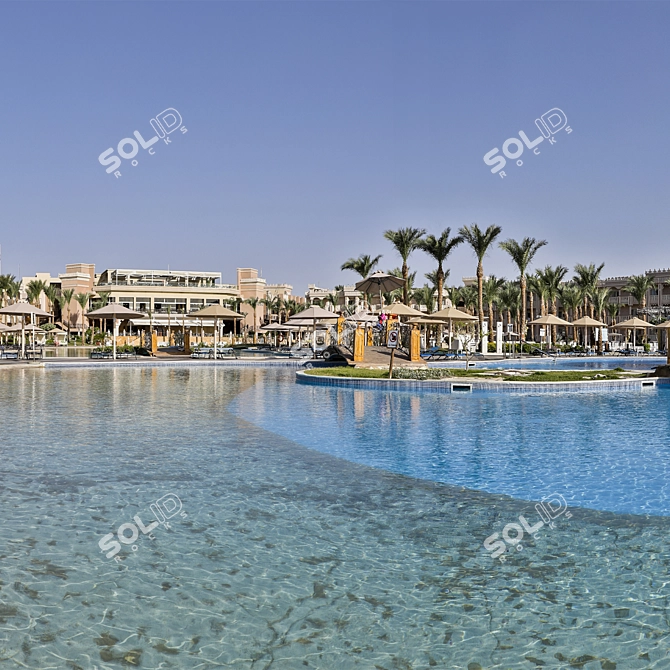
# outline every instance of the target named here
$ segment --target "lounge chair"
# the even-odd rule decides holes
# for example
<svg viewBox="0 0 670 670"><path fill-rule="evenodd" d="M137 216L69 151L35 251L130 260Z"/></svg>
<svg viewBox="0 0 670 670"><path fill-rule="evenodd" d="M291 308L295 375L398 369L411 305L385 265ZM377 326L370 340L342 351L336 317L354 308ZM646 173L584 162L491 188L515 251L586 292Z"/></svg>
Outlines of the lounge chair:
<svg viewBox="0 0 670 670"><path fill-rule="evenodd" d="M421 356L424 360L429 361L445 360L452 359L457 357L457 353L455 351L443 348L434 347L422 353Z"/></svg>

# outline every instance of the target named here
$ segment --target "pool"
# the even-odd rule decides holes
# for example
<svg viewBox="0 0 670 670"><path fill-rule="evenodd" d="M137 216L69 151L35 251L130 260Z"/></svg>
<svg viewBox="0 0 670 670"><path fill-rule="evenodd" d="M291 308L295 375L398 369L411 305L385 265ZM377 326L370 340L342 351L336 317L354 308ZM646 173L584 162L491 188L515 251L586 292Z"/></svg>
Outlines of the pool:
<svg viewBox="0 0 670 670"><path fill-rule="evenodd" d="M666 468L659 435L666 433L665 390L619 400L607 429L604 410L590 409L597 428L613 436L624 415L640 429L652 458L635 465L627 431L609 450L621 444L628 455L617 463L635 473L621 494L631 510L649 493L649 514L616 512L616 495L580 507L570 499L570 511L498 560L482 542L521 517L537 526L537 512L523 490L553 493L559 479L536 455L552 453L548 446L532 446L529 437L540 434L553 441L553 465L572 477L580 474L561 460L584 462L592 449L590 481L600 472L620 487L615 471L598 468L607 446L577 439L587 413L564 415L565 405L550 415L554 434L541 426L537 404L516 404L518 424L495 425L512 406L498 404L508 398L480 398L481 428L457 431L473 421L472 395L438 411L441 420L428 425L437 397L326 389L296 386L291 368L129 367L1 370L0 396L3 427L0 499L4 512L0 570L0 657L9 668L120 668L369 669L402 670L434 667L461 670L524 668L644 669L668 667L668 530L665 493L656 493L641 480ZM470 459L461 446L447 484L430 473L445 466L444 444L457 444L460 436L468 439ZM508 495L483 489L502 466ZM492 440L506 429L515 433L497 454ZM156 509L168 522L149 530ZM425 471L404 475L421 460ZM119 553L108 558L119 536ZM376 452L375 468L365 463ZM514 485L513 468L523 484Z"/></svg>
<svg viewBox="0 0 670 670"><path fill-rule="evenodd" d="M241 394L230 406L232 412L244 419L313 449L358 463L415 477L528 500L537 500L557 490L570 505L620 513L670 515L670 386L664 385L642 391L560 393L541 395L483 393L475 395L443 394L377 390L359 390L297 384L292 387L270 382Z"/></svg>
<svg viewBox="0 0 670 670"><path fill-rule="evenodd" d="M507 359L494 361L484 360L471 360L470 364L477 368L525 369L552 370L611 369L619 367L628 370L651 371L658 366L666 364L666 357L658 357L646 356L640 357L613 356L609 357L562 357L552 358L542 357ZM428 362L429 367L465 368L465 360L460 361Z"/></svg>

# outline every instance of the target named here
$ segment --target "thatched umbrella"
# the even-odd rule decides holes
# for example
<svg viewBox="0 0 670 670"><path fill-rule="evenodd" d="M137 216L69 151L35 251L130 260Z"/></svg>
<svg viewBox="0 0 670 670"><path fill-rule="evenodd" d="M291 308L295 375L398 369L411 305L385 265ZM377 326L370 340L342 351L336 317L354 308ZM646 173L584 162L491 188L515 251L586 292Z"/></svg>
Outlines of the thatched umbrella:
<svg viewBox="0 0 670 670"><path fill-rule="evenodd" d="M585 331L584 341L587 346L590 344L588 336L588 328L595 327L606 327L606 324L600 321L598 321L588 316L585 316L573 322L572 325L576 327L583 327Z"/></svg>
<svg viewBox="0 0 670 670"><path fill-rule="evenodd" d="M218 344L217 340L218 328L218 321L220 318L227 319L243 319L244 315L229 309L219 304L214 304L190 314L191 317L200 318L214 318L214 350L213 357L215 361L217 357L217 348Z"/></svg>
<svg viewBox="0 0 670 670"><path fill-rule="evenodd" d="M108 319L113 319L113 359L116 359L118 328L119 320L123 320L135 318L140 318L145 316L143 313L132 310L118 303L111 303L99 309L86 313L87 318Z"/></svg>
<svg viewBox="0 0 670 670"><path fill-rule="evenodd" d="M47 312L27 302L18 302L1 309L0 310L0 314L4 314L18 316L22 317L21 325L22 341L22 358L25 358L25 317L30 315L33 328L35 324L34 321L35 317L50 317L51 315Z"/></svg>
<svg viewBox="0 0 670 670"><path fill-rule="evenodd" d="M634 317L628 320L617 324L610 328L620 330L629 329L633 329L633 347L637 346L636 345L636 329L644 329L646 335L647 329L652 325L638 317Z"/></svg>

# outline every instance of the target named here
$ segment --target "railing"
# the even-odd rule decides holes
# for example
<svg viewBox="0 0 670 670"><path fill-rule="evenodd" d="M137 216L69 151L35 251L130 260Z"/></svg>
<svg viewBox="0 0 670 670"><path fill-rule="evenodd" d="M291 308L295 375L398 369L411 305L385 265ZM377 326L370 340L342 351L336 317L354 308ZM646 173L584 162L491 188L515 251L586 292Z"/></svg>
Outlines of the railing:
<svg viewBox="0 0 670 670"><path fill-rule="evenodd" d="M341 336L341 342L343 347L352 353L353 353L354 349L354 335L356 331L356 327L355 324L345 323L343 329Z"/></svg>
<svg viewBox="0 0 670 670"><path fill-rule="evenodd" d="M120 281L116 282L96 285L94 288L99 290L110 291L119 286L128 286L141 288L148 287L183 288L210 291L223 290L221 289L238 291L238 286L226 284L204 285L190 284L155 281L140 281L134 282Z"/></svg>

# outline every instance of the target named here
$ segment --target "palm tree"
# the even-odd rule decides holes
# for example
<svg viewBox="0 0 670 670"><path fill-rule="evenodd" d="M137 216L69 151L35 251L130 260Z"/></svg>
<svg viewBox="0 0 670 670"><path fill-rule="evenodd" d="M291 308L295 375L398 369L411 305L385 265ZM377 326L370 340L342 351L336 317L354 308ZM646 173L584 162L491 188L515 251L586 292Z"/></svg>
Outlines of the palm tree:
<svg viewBox="0 0 670 670"><path fill-rule="evenodd" d="M9 297L9 293L12 285L16 280L15 276L9 274L0 275L0 308L5 307L5 300Z"/></svg>
<svg viewBox="0 0 670 670"><path fill-rule="evenodd" d="M461 236L457 236L450 238L451 232L451 228L447 227L437 239L434 235L429 235L424 239L420 240L417 247L433 258L437 263L436 277L437 299L437 308L439 312L443 307L443 291L444 281L446 277L443 264L451 252L464 241Z"/></svg>
<svg viewBox="0 0 670 670"><path fill-rule="evenodd" d="M292 316L302 311L306 308L304 304L297 302L294 298L289 298L286 302L286 313L288 317Z"/></svg>
<svg viewBox="0 0 670 670"><path fill-rule="evenodd" d="M425 229L409 228L401 228L397 231L388 230L384 232L384 237L392 243L395 249L402 259L401 275L404 280L403 293L403 303L408 306L410 289L408 281L409 269L407 263L409 257L412 252L419 247L422 240L422 236L426 233Z"/></svg>
<svg viewBox="0 0 670 670"><path fill-rule="evenodd" d="M67 340L69 343L70 325L69 321L70 311L70 304L73 298L74 294L74 289L61 289L61 294L59 300L62 312L67 310Z"/></svg>
<svg viewBox="0 0 670 670"><path fill-rule="evenodd" d="M453 287L445 287L445 292L452 304L455 308L461 300L461 287L451 286Z"/></svg>
<svg viewBox="0 0 670 670"><path fill-rule="evenodd" d="M610 318L610 326L616 325L616 318L620 310L620 303L608 303L605 308Z"/></svg>
<svg viewBox="0 0 670 670"><path fill-rule="evenodd" d="M29 303L33 304L34 306L39 307L39 303L40 297L42 293L46 287L46 283L42 280L31 280L28 284L26 288L26 292L28 299Z"/></svg>
<svg viewBox="0 0 670 670"><path fill-rule="evenodd" d="M418 306L425 305L427 309L427 313L429 314L433 312L435 307L434 288L425 283L424 286L413 291L412 297Z"/></svg>
<svg viewBox="0 0 670 670"><path fill-rule="evenodd" d="M368 255L362 255L357 258L351 258L341 265L341 270L351 270L359 274L364 279L370 275L378 264L383 255L379 255L374 258Z"/></svg>
<svg viewBox="0 0 670 670"><path fill-rule="evenodd" d="M560 287L559 294L560 299L566 314L566 320L572 321L576 320L577 311L582 301L582 294L580 289L572 281ZM574 328L573 326L573 339L575 339Z"/></svg>
<svg viewBox="0 0 670 670"><path fill-rule="evenodd" d="M94 309L98 309L103 307L107 305L109 297L111 293L110 291L99 291L97 294L97 298L93 301L92 305Z"/></svg>
<svg viewBox="0 0 670 670"><path fill-rule="evenodd" d="M630 277L628 282L624 288L626 290L635 298L637 304L641 306L639 311L644 312L646 308L646 297L647 291L655 286L655 281L653 276L641 274L643 275L634 275ZM644 334L644 342L646 345L647 339L647 330L645 327Z"/></svg>
<svg viewBox="0 0 670 670"><path fill-rule="evenodd" d="M494 341L494 328L493 330L494 316L493 307L499 302L501 290L507 281L503 278L499 279L494 275L490 275L483 283L483 293L484 303L488 306L489 328L489 342Z"/></svg>
<svg viewBox="0 0 670 670"><path fill-rule="evenodd" d="M605 287L596 287L591 292L589 297L594 307L597 320L602 321L605 308L609 298L610 289ZM603 350L602 327L599 328L598 347L598 351L602 356Z"/></svg>
<svg viewBox="0 0 670 670"><path fill-rule="evenodd" d="M529 296L531 320L534 320L534 296L537 295L540 301L540 316L546 316L546 293L544 285L536 273L527 278L527 289ZM535 341L535 330L536 326L532 325L531 328L531 336L533 341Z"/></svg>
<svg viewBox="0 0 670 670"><path fill-rule="evenodd" d="M54 285L50 284L45 287L43 291L49 303L48 307L48 311L52 313L53 320L55 321L55 311L58 300L58 288Z"/></svg>
<svg viewBox="0 0 670 670"><path fill-rule="evenodd" d="M641 275L634 275L629 278L628 283L624 286L624 290L628 291L635 299L637 304L641 305L641 310L646 310L646 295L649 289L653 288L656 285L653 276L643 274Z"/></svg>
<svg viewBox="0 0 670 670"><path fill-rule="evenodd" d="M507 311L507 324L513 323L516 318L521 304L520 299L521 297L519 284L509 281L504 284L500 291L499 301L501 309Z"/></svg>
<svg viewBox="0 0 670 670"><path fill-rule="evenodd" d="M271 297L267 297L260 300L260 304L262 304L265 308L265 319L269 322L271 321L271 317L274 307L274 301Z"/></svg>
<svg viewBox="0 0 670 670"><path fill-rule="evenodd" d="M282 321L282 313L284 313L286 308L286 304L283 298L278 295L273 300L273 309L276 310L278 317L278 321L281 325Z"/></svg>
<svg viewBox="0 0 670 670"><path fill-rule="evenodd" d="M333 307L333 311L336 311L336 309L338 302L338 295L335 293L329 293L325 298L325 303L327 304L331 304Z"/></svg>
<svg viewBox="0 0 670 670"><path fill-rule="evenodd" d="M568 268L559 265L554 268L548 264L543 270L535 271L543 287L546 298L547 304L552 315L557 316L557 299L560 293L561 283L568 271ZM552 342L556 343L557 335L557 327L552 325Z"/></svg>
<svg viewBox="0 0 670 670"><path fill-rule="evenodd" d="M9 283L8 295L9 299L14 302L18 301L20 297L21 287L21 283L18 281L13 281Z"/></svg>
<svg viewBox="0 0 670 670"><path fill-rule="evenodd" d="M575 273L574 280L576 284L580 289L583 297L584 315L586 315L586 308L590 307L590 315L592 319L594 315L592 303L590 305L589 296L590 292L597 287L601 272L605 264L603 263L596 267L593 263L588 266L581 264L577 264L574 269Z"/></svg>
<svg viewBox="0 0 670 670"><path fill-rule="evenodd" d="M384 298L387 303L392 303L398 300L402 300L404 296L404 288L400 288L384 294ZM414 284L417 274L417 270L408 274L405 285L411 296L414 290ZM402 279L403 278L402 269L400 268L395 268L388 271L388 274L395 276Z"/></svg>
<svg viewBox="0 0 670 670"><path fill-rule="evenodd" d="M244 302L252 307L253 311L253 344L257 344L257 330L258 326L257 319L257 308L260 302L260 299L256 297L252 297L245 300Z"/></svg>
<svg viewBox="0 0 670 670"><path fill-rule="evenodd" d="M472 312L476 309L478 302L478 296L477 291L474 286L464 286L459 289L459 298L464 304L465 309Z"/></svg>
<svg viewBox="0 0 670 670"><path fill-rule="evenodd" d="M490 247L503 230L499 226L491 225L485 231L481 231L477 224L474 223L470 226L464 226L459 230L459 234L467 244L471 246L478 260L477 271L478 293L478 303L479 329L480 337L483 330L483 260Z"/></svg>
<svg viewBox="0 0 670 670"><path fill-rule="evenodd" d="M527 282L526 273L529 266L538 250L547 244L547 240L537 240L534 238L525 237L520 244L513 239L509 239L500 243L499 246L510 255L512 260L519 270L520 280L521 302L521 314L520 339L522 343L526 340L526 290Z"/></svg>
<svg viewBox="0 0 670 670"><path fill-rule="evenodd" d="M82 339L82 343L85 344L85 337L83 329L85 314L91 295L87 292L85 293L77 293L74 298L81 308L82 312L80 331Z"/></svg>

